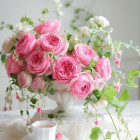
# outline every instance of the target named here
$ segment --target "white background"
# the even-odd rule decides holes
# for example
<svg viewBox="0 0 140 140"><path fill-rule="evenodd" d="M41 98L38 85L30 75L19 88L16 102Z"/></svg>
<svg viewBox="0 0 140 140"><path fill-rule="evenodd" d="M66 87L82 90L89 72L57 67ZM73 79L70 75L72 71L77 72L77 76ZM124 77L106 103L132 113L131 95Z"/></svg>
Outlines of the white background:
<svg viewBox="0 0 140 140"><path fill-rule="evenodd" d="M105 17L110 21L110 25L114 30L112 34L113 41L114 40L120 41L119 40L123 41L127 43L130 41L128 40L133 40L133 45L135 46L139 46L140 44L140 20L139 22L140 16L140 1L138 0L83 0L75 0L73 3L74 7L81 7L85 8L91 12L96 16L97 16L101 15ZM50 13L46 16L47 20L52 19L56 19L56 17L55 13L53 13L54 8L53 4L51 0L0 0L0 21L5 21L5 23L10 23L14 25L15 24L20 22L21 17L27 14L34 19L35 22L38 23L38 18L42 17L40 11L41 13L42 8L46 8L46 7L50 9ZM136 52L131 53L127 50L123 48L123 59L121 63L121 70L140 69L138 64L139 58L137 54L136 56ZM7 76L3 64L0 63L0 109L3 107L4 103L5 90L8 85L9 78ZM63 23L63 27L62 32L65 28L69 28L70 23L73 18L74 15L73 8L69 7L71 8L63 8L64 14L64 15L61 19ZM2 44L5 39L6 38L11 36L12 32L6 29L2 31L0 31L0 49L2 45ZM131 100L135 100L140 99L140 89L138 88L134 90L130 93L131 98L129 99ZM14 102L13 109L18 109L24 107L24 105L19 104L15 99ZM50 99L46 98L45 101L45 105L48 106L55 106L55 105ZM69 0L63 0L63 2L67 2ZM85 22L79 21L83 23ZM77 104L79 103L81 102L77 102ZM83 17L83 15L80 16Z"/></svg>

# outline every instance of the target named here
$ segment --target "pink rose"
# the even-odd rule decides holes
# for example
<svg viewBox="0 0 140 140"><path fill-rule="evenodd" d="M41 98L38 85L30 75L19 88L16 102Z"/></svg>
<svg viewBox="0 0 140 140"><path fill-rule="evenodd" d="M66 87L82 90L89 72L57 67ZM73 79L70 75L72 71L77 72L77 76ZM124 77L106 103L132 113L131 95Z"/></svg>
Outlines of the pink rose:
<svg viewBox="0 0 140 140"><path fill-rule="evenodd" d="M32 78L31 74L27 73L29 72L23 71L19 73L21 74L18 75L18 83L21 87L26 88L30 87L30 86L32 82Z"/></svg>
<svg viewBox="0 0 140 140"><path fill-rule="evenodd" d="M92 57L93 57L93 60L97 62L98 60L98 56L94 50L89 46L85 45L87 44L80 43L78 45L77 43L74 47L73 55L74 55L81 64L84 68L85 67L89 65Z"/></svg>
<svg viewBox="0 0 140 140"><path fill-rule="evenodd" d="M7 71L8 76L11 77L10 74L13 73L17 75L23 70L23 62L22 64L20 56L13 53L11 55L7 57L5 64L5 67ZM18 59L15 58L19 57L18 58Z"/></svg>
<svg viewBox="0 0 140 140"><path fill-rule="evenodd" d="M94 81L92 77L89 73L91 72L89 71L84 71L86 72L82 72L74 76L70 82L71 93L74 99L77 100L81 100L85 99L88 95L92 93L95 88L94 85Z"/></svg>
<svg viewBox="0 0 140 140"><path fill-rule="evenodd" d="M50 21L42 23L36 26L35 25L34 31L35 31L40 34L45 34L49 32L52 33L56 33L60 32L62 26L61 22L60 22L56 20L50 20Z"/></svg>
<svg viewBox="0 0 140 140"><path fill-rule="evenodd" d="M27 65L27 69L29 72L29 73L33 74L42 75L44 72L47 76L48 75L51 73L51 60L46 56L45 55L43 51L41 50L35 50L37 51L33 51L31 54L30 53L26 59Z"/></svg>
<svg viewBox="0 0 140 140"><path fill-rule="evenodd" d="M100 92L103 88L105 84L106 83L102 77L97 74L93 77L94 79L94 84L95 88L100 90Z"/></svg>
<svg viewBox="0 0 140 140"><path fill-rule="evenodd" d="M54 54L58 55L58 54L62 55L66 54L66 53L68 49L68 43L64 41L64 39L58 34L49 33L41 35L39 39L38 38L37 43L38 45L41 50L49 52L53 52L54 49Z"/></svg>
<svg viewBox="0 0 140 140"><path fill-rule="evenodd" d="M55 79L60 83L65 83L63 84L69 83L69 82L73 76L81 71L81 67L78 61L74 58L70 56L63 56L59 58L58 59L54 64L53 67L53 79Z"/></svg>
<svg viewBox="0 0 140 140"><path fill-rule="evenodd" d="M35 92L37 93L39 89L43 90L45 86L45 82L43 78L44 77L35 77L32 82L31 87L34 91Z"/></svg>
<svg viewBox="0 0 140 140"><path fill-rule="evenodd" d="M18 42L16 46L16 53L22 54L23 55L27 55L36 49L37 45L36 38L35 40L35 35L30 33L31 32L26 32L28 33L24 34Z"/></svg>
<svg viewBox="0 0 140 140"><path fill-rule="evenodd" d="M95 69L95 71L99 73L104 79L105 81L109 80L109 79L111 76L111 68L109 59L104 57L103 55L102 59L99 60L98 64L96 64Z"/></svg>
<svg viewBox="0 0 140 140"><path fill-rule="evenodd" d="M13 39L9 37L10 38L7 38L4 42L2 46L2 48L5 54L11 53L10 52L10 51L15 44L14 40Z"/></svg>

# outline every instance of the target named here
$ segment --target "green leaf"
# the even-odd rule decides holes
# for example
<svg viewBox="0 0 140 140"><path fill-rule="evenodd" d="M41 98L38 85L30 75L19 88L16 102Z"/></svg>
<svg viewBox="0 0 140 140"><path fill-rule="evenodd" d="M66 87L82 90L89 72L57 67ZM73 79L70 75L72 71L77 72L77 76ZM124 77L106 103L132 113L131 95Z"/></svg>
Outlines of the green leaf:
<svg viewBox="0 0 140 140"><path fill-rule="evenodd" d="M116 133L114 132L108 131L106 134L106 139L111 139L111 136Z"/></svg>
<svg viewBox="0 0 140 140"><path fill-rule="evenodd" d="M51 89L50 92L51 95L54 95L55 94L55 90L53 89Z"/></svg>
<svg viewBox="0 0 140 140"><path fill-rule="evenodd" d="M17 79L18 76L16 74L12 73L10 75L13 79Z"/></svg>
<svg viewBox="0 0 140 140"><path fill-rule="evenodd" d="M104 91L105 96L109 98L114 98L112 97L116 96L116 89L115 91L114 87L110 86L108 86Z"/></svg>
<svg viewBox="0 0 140 140"><path fill-rule="evenodd" d="M136 136L134 140L138 140L138 136L137 138Z"/></svg>
<svg viewBox="0 0 140 140"><path fill-rule="evenodd" d="M33 88L32 90L31 86L27 88L30 92L34 93Z"/></svg>
<svg viewBox="0 0 140 140"><path fill-rule="evenodd" d="M10 52L14 52L15 48L15 46L13 46L10 51Z"/></svg>
<svg viewBox="0 0 140 140"><path fill-rule="evenodd" d="M13 30L13 25L10 25L9 28L11 30Z"/></svg>
<svg viewBox="0 0 140 140"><path fill-rule="evenodd" d="M22 117L23 115L23 110L20 110L20 113Z"/></svg>
<svg viewBox="0 0 140 140"><path fill-rule="evenodd" d="M112 54L112 50L106 50L106 53L105 51L104 56L108 57L110 60L110 58Z"/></svg>
<svg viewBox="0 0 140 140"><path fill-rule="evenodd" d="M85 21L87 21L94 16L93 15L92 13L91 15L90 15L87 17L86 17Z"/></svg>
<svg viewBox="0 0 140 140"><path fill-rule="evenodd" d="M26 110L26 113L29 117L29 112L30 111Z"/></svg>
<svg viewBox="0 0 140 140"><path fill-rule="evenodd" d="M103 52L103 48L99 48L98 50L98 54L100 58L102 58L104 50Z"/></svg>
<svg viewBox="0 0 140 140"><path fill-rule="evenodd" d="M68 7L72 4L70 3L66 3L65 6Z"/></svg>
<svg viewBox="0 0 140 140"><path fill-rule="evenodd" d="M72 53L74 49L74 45L71 43L69 44L68 53L71 54Z"/></svg>
<svg viewBox="0 0 140 140"><path fill-rule="evenodd" d="M98 140L99 136L103 134L102 130L98 127L94 127L91 131L92 131L90 137L91 140Z"/></svg>
<svg viewBox="0 0 140 140"><path fill-rule="evenodd" d="M59 114L64 113L65 113L65 110L59 110L57 113Z"/></svg>
<svg viewBox="0 0 140 140"><path fill-rule="evenodd" d="M34 103L35 105L38 100L35 98L33 96L30 100L31 103L32 101L33 105Z"/></svg>
<svg viewBox="0 0 140 140"><path fill-rule="evenodd" d="M42 92L41 88L40 90L39 88L38 93L41 94Z"/></svg>
<svg viewBox="0 0 140 140"><path fill-rule="evenodd" d="M53 114L48 114L48 118L52 118L50 119L54 118L54 115Z"/></svg>
<svg viewBox="0 0 140 140"><path fill-rule="evenodd" d="M1 24L4 24L4 21L2 21Z"/></svg>
<svg viewBox="0 0 140 140"><path fill-rule="evenodd" d="M53 83L49 85L48 86L46 89L46 91L49 91L53 89Z"/></svg>
<svg viewBox="0 0 140 140"><path fill-rule="evenodd" d="M94 66L99 62L94 61L92 56L90 63L86 68L88 70L92 70L94 68L92 67L96 67Z"/></svg>
<svg viewBox="0 0 140 140"><path fill-rule="evenodd" d="M102 93L97 89L96 88L93 92L93 94L98 98L96 99L100 99L102 95Z"/></svg>
<svg viewBox="0 0 140 140"><path fill-rule="evenodd" d="M34 110L35 106L30 104L30 105Z"/></svg>
<svg viewBox="0 0 140 140"><path fill-rule="evenodd" d="M4 63L5 63L7 55L3 54L1 56L1 62Z"/></svg>
<svg viewBox="0 0 140 140"><path fill-rule="evenodd" d="M77 27L72 25L73 26L71 26L73 30L78 30L78 28Z"/></svg>
<svg viewBox="0 0 140 140"><path fill-rule="evenodd" d="M45 82L50 82L51 80L44 74L46 73L43 73L43 77Z"/></svg>
<svg viewBox="0 0 140 140"><path fill-rule="evenodd" d="M84 100L86 100L88 102L92 101L92 99L88 97Z"/></svg>
<svg viewBox="0 0 140 140"><path fill-rule="evenodd" d="M79 8L75 10L75 12L76 14L80 12L82 10Z"/></svg>
<svg viewBox="0 0 140 140"><path fill-rule="evenodd" d="M139 76L140 72L139 70L133 70L129 71L129 75L128 73L130 79L135 78L137 76Z"/></svg>
<svg viewBox="0 0 140 140"><path fill-rule="evenodd" d="M120 108L121 106L121 105L118 99L114 96L114 97L108 100L108 101L111 105L112 106L116 108Z"/></svg>
<svg viewBox="0 0 140 140"><path fill-rule="evenodd" d="M43 95L46 96L47 96L47 92L43 92Z"/></svg>
<svg viewBox="0 0 140 140"><path fill-rule="evenodd" d="M137 88L138 86L137 82L133 79L129 79L131 78L127 79L126 83L124 84L128 87L130 87Z"/></svg>
<svg viewBox="0 0 140 140"><path fill-rule="evenodd" d="M125 88L119 100L120 101L127 101L129 99L130 95L128 94L128 90L126 89Z"/></svg>
<svg viewBox="0 0 140 140"><path fill-rule="evenodd" d="M3 30L3 27L0 27L0 30Z"/></svg>
<svg viewBox="0 0 140 140"><path fill-rule="evenodd" d="M129 102L125 102L120 108L118 111L118 115L120 116L120 115L123 111L128 103Z"/></svg>

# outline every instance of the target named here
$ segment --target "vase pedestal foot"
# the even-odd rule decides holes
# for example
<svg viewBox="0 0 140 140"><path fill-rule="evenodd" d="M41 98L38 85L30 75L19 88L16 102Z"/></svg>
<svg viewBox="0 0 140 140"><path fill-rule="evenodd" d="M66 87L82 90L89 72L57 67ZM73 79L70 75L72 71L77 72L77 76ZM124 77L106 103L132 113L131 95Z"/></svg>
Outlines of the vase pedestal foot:
<svg viewBox="0 0 140 140"><path fill-rule="evenodd" d="M52 112L52 114L57 115L59 115L58 112L59 110L63 110L66 112L64 113L63 113L59 114L64 116L64 117L73 116L77 114L78 113L77 109L73 106L73 100L72 102L62 103L57 102L57 106Z"/></svg>

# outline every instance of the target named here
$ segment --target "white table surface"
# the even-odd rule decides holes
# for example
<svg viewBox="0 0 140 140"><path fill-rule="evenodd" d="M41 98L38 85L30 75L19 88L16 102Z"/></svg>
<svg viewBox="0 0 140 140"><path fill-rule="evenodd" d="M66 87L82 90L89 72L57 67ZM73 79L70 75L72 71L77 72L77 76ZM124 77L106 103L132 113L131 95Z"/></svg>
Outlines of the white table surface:
<svg viewBox="0 0 140 140"><path fill-rule="evenodd" d="M130 122L135 122L134 124L134 125L138 124L136 122L138 122L139 125L140 123L140 99L138 102L138 100L136 101L129 101L129 102L123 113L124 119L128 121L130 120ZM15 120L13 119L22 117L20 115L20 111L18 110L14 110L12 111L4 112L0 111L0 125L1 125L7 122L12 119ZM99 109L100 112L105 116L107 117L105 118L109 118L109 117L105 109ZM110 112L114 117L116 116L115 111L113 108L110 108ZM140 136L140 126L138 125L137 128L138 131L135 133ZM83 106L84 105L80 105L78 106L74 106L77 108L81 110L82 110ZM30 110L30 114L33 115L36 111L37 110ZM21 120L24 118L23 116ZM134 126L133 126L134 128L136 127ZM134 131L136 131L135 129Z"/></svg>
<svg viewBox="0 0 140 140"><path fill-rule="evenodd" d="M135 100L137 101L129 101L128 105L127 106L123 112L123 114L124 118L129 119L135 119L139 121L140 121L140 100ZM6 112L0 111L0 125L4 123L6 121L13 118L21 117L20 112L20 110L11 110L13 111L8 111ZM108 114L104 108L102 109L98 108L99 111L104 115L108 115ZM112 115L115 116L116 116L114 108L111 108L109 109ZM33 115L36 111L36 109L32 110L30 110L30 115ZM76 105L77 108L83 108L83 105Z"/></svg>

